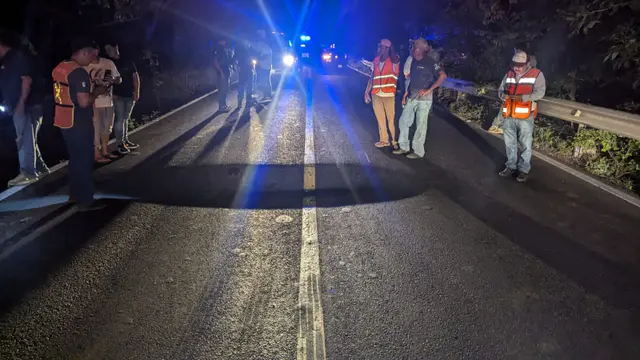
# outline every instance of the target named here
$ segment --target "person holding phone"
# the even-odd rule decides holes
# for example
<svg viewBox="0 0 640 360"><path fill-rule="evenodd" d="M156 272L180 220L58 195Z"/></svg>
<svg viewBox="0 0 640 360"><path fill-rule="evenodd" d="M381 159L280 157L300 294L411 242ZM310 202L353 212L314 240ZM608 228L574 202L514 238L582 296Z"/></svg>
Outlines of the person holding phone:
<svg viewBox="0 0 640 360"><path fill-rule="evenodd" d="M95 56L94 61L85 67L94 86L103 86L108 89L106 93L97 97L94 103L94 160L98 163L108 163L117 156L108 152L108 142L114 123L113 85L122 83L122 79L114 62L110 59L99 56L99 48L93 50Z"/></svg>

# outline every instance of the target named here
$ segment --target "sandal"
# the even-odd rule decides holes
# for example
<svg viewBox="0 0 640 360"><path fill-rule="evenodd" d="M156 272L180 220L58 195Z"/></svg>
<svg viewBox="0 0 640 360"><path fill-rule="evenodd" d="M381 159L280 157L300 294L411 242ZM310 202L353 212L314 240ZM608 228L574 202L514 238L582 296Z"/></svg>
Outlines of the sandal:
<svg viewBox="0 0 640 360"><path fill-rule="evenodd" d="M103 164L110 163L111 161L112 160L105 157L97 157L99 158L95 158L94 160L96 163Z"/></svg>
<svg viewBox="0 0 640 360"><path fill-rule="evenodd" d="M378 142L373 145L378 148L382 148L390 146L390 143L386 142Z"/></svg>

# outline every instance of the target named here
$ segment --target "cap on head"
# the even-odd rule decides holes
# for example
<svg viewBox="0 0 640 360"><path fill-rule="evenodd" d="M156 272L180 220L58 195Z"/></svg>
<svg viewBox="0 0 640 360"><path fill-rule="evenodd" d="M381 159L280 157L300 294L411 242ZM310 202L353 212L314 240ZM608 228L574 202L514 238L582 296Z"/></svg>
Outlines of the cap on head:
<svg viewBox="0 0 640 360"><path fill-rule="evenodd" d="M514 64L523 65L527 63L528 61L528 57L526 52L522 51L516 51L512 59L512 61Z"/></svg>
<svg viewBox="0 0 640 360"><path fill-rule="evenodd" d="M380 45L387 47L389 47L389 49L392 45L391 41L387 39L383 39L380 41Z"/></svg>

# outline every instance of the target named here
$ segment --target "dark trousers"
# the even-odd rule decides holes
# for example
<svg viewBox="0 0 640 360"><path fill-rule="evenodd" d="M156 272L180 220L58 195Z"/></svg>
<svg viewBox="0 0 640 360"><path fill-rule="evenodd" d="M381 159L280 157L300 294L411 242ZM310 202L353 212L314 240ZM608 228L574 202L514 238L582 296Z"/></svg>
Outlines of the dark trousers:
<svg viewBox="0 0 640 360"><path fill-rule="evenodd" d="M222 73L218 72L218 98L219 106L220 108L224 107L228 106L227 105L226 101L229 90L229 77L230 77L228 73Z"/></svg>
<svg viewBox="0 0 640 360"><path fill-rule="evenodd" d="M249 69L240 68L238 74L238 102L240 102L244 99L250 100L253 92L253 74L252 69L248 68Z"/></svg>
<svg viewBox="0 0 640 360"><path fill-rule="evenodd" d="M62 129L62 134L65 141L69 157L68 174L70 189L70 201L74 202L81 205L90 205L94 199L94 188L92 175L94 168L94 128L92 119L84 120L80 120L76 119L73 127L66 129Z"/></svg>
<svg viewBox="0 0 640 360"><path fill-rule="evenodd" d="M271 69L266 69L256 68L257 81L263 92L265 97L272 97Z"/></svg>

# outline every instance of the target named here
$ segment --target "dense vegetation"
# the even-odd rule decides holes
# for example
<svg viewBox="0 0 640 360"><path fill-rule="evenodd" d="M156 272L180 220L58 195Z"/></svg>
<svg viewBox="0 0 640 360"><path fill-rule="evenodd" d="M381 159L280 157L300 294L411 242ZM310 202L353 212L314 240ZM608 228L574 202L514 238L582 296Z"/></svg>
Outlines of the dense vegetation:
<svg viewBox="0 0 640 360"><path fill-rule="evenodd" d="M443 11L432 12L417 23L430 25L417 27L420 32L434 36L446 50L445 63L450 76L472 81L480 85L495 86L503 77L515 47L522 48L535 55L538 66L547 77L547 95L636 113L640 112L640 0L542 0L534 2L521 0L447 0ZM640 194L640 141L620 137L603 131L575 125L542 116L537 121L535 144L538 148L580 165L590 172ZM470 120L489 121L497 114L497 105L483 100L442 91L440 96L454 112Z"/></svg>

